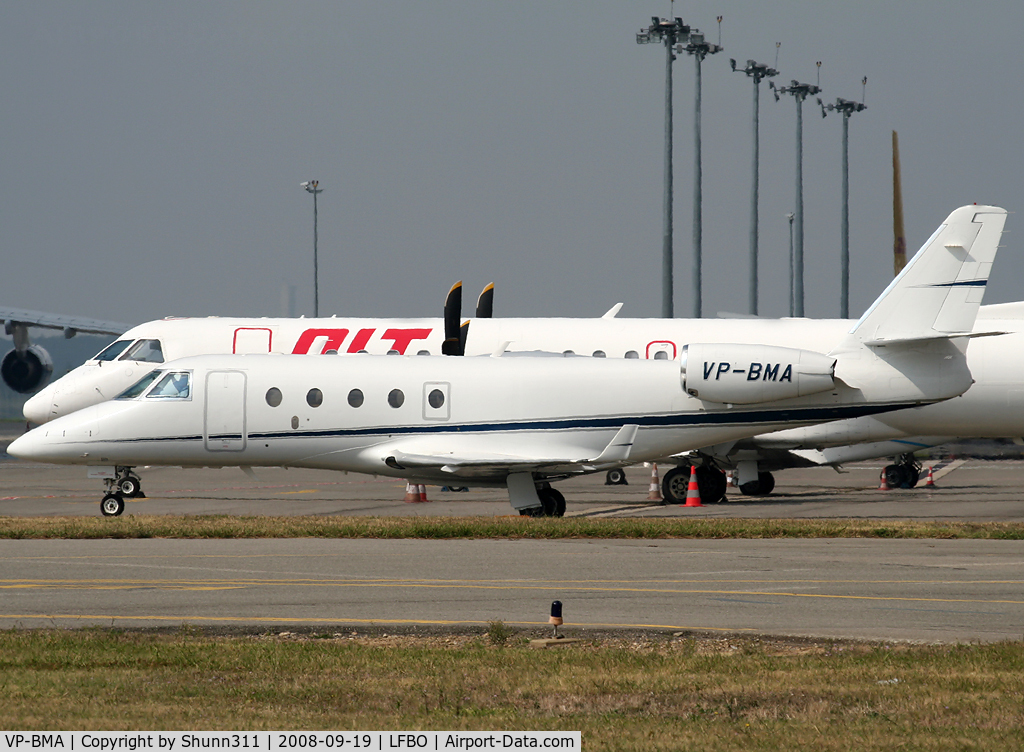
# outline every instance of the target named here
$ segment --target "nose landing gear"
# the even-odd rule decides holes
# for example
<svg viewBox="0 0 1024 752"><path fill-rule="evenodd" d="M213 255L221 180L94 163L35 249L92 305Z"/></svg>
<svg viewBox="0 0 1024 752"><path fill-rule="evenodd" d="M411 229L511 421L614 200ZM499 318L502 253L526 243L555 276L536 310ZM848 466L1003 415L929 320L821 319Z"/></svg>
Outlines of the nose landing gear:
<svg viewBox="0 0 1024 752"><path fill-rule="evenodd" d="M123 513L125 505L124 498L147 498L142 490L140 477L134 472L132 467L120 466L115 468L117 476L110 478L105 478L106 493L101 501L101 511L104 516L118 516Z"/></svg>

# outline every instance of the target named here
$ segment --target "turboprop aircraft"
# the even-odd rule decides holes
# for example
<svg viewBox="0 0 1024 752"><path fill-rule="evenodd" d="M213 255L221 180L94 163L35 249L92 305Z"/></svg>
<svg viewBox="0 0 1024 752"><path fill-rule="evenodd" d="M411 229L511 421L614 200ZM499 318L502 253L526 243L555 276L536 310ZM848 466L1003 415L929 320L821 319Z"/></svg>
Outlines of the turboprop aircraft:
<svg viewBox="0 0 1024 752"><path fill-rule="evenodd" d="M3 322L5 333L13 338L14 348L6 353L0 363L0 376L11 389L22 394L30 394L44 387L52 376L53 364L51 356L42 346L30 344L29 327L57 329L62 331L67 340L78 334L107 334L118 335L130 328L128 324L11 308L0 308L0 318Z"/></svg>
<svg viewBox="0 0 1024 752"><path fill-rule="evenodd" d="M568 476L621 466L790 426L892 411L948 399L965 392L972 382L965 355L980 300L1006 216L1002 208L970 206L954 211L930 241L830 353L774 345L694 342L684 346L680 360L524 357L458 358L404 357L303 358L254 355L184 359L153 370L120 397L55 420L24 435L7 447L10 455L32 460L113 467L146 464L221 466L279 465L350 470L431 482L507 486L515 509L558 514L561 502L549 483ZM105 514L120 514L125 503L113 483L101 506Z"/></svg>

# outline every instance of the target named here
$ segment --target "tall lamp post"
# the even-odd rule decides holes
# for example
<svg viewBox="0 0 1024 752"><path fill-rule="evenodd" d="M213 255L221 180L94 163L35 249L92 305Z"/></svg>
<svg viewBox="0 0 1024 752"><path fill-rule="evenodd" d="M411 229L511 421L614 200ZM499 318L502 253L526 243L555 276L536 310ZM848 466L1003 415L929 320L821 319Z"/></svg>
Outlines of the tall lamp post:
<svg viewBox="0 0 1024 752"><path fill-rule="evenodd" d="M795 315L794 274L794 236L793 231L794 213L791 212L786 214L789 227L789 315L792 319Z"/></svg>
<svg viewBox="0 0 1024 752"><path fill-rule="evenodd" d="M675 59L673 49L677 42L687 40L690 32L690 27L684 24L681 18L663 19L652 17L652 25L636 34L636 44L664 43L666 51L665 123L664 187L663 210L663 260L662 283L662 318L672 318L674 314L673 307L673 218L672 214L673 194L673 142L672 138L673 126L672 99L672 63Z"/></svg>
<svg viewBox="0 0 1024 752"><path fill-rule="evenodd" d="M780 94L788 94L794 97L796 104L796 187L794 261L794 317L804 317L804 242L803 194L802 103L810 95L815 95L821 92L821 86L803 83L793 80L789 87L776 88L772 82L768 82L778 102Z"/></svg>
<svg viewBox="0 0 1024 752"><path fill-rule="evenodd" d="M314 318L319 318L318 274L318 226L317 195L323 191L323 189L318 189L318 180L311 180L300 184L307 192L313 195L314 205L314 307L313 314Z"/></svg>
<svg viewBox="0 0 1024 752"><path fill-rule="evenodd" d="M842 146L841 248L841 308L840 317L844 319L849 318L849 270L850 266L849 251L849 193L848 124L851 114L867 109L865 104L837 97L835 104L824 105L819 97L818 102L822 109L822 117L826 116L828 111L834 111L843 115ZM867 77L862 78L862 87L866 86ZM862 99L864 99L864 89L862 88Z"/></svg>
<svg viewBox="0 0 1024 752"><path fill-rule="evenodd" d="M681 46L676 51L684 51L694 57L696 65L694 137L694 177L693 212L693 318L702 317L702 152L701 131L702 61L708 55L722 51L722 45L705 41L704 34L694 28L689 35L689 40L685 47ZM722 17L718 17L719 25Z"/></svg>
<svg viewBox="0 0 1024 752"><path fill-rule="evenodd" d="M750 227L750 266L749 289L749 314L758 315L758 233L759 211L759 85L762 79L777 76L778 72L775 68L748 59L745 68L737 69L735 59L730 59L730 65L733 71L743 72L753 80L753 170Z"/></svg>

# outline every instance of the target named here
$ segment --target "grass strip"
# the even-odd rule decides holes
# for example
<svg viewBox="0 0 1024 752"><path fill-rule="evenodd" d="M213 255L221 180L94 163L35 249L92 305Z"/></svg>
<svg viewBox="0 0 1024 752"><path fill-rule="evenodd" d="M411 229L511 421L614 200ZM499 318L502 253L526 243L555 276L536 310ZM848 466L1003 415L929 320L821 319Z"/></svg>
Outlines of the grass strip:
<svg viewBox="0 0 1024 752"><path fill-rule="evenodd" d="M531 650L520 632L494 642L487 634L410 637L365 636L352 633L216 635L185 626L174 632L99 630L14 630L0 633L0 726L28 730L236 730L289 729L580 730L587 750L699 749L703 750L1020 749L1024 712L1024 644L1017 642L977 645L926 646L665 635L592 639L554 650Z"/></svg>
<svg viewBox="0 0 1024 752"><path fill-rule="evenodd" d="M971 539L1024 540L1024 523L847 519L669 519L639 518L617 519L495 517L425 517L201 516L127 516L115 518L89 517L0 517L0 539L72 539L217 538L225 539L284 538L463 539L735 539L804 538Z"/></svg>

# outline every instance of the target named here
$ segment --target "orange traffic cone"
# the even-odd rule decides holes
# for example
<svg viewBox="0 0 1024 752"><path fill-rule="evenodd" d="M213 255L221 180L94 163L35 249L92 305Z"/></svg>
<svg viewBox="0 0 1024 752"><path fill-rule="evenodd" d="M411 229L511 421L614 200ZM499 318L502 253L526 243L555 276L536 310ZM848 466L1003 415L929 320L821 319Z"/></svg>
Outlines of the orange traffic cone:
<svg viewBox="0 0 1024 752"><path fill-rule="evenodd" d="M883 468L880 475L880 484L878 490L888 491L890 488L887 482L885 469Z"/></svg>
<svg viewBox="0 0 1024 752"><path fill-rule="evenodd" d="M659 502L663 501L656 462L652 466L652 471L648 497L647 498L648 501L655 501Z"/></svg>
<svg viewBox="0 0 1024 752"><path fill-rule="evenodd" d="M427 497L426 489L425 485L421 484L418 487L418 501L423 502L428 502L429 500Z"/></svg>
<svg viewBox="0 0 1024 752"><path fill-rule="evenodd" d="M927 473L925 487L935 487L933 475L933 471L931 466L929 466Z"/></svg>
<svg viewBox="0 0 1024 752"><path fill-rule="evenodd" d="M404 501L407 503L419 503L420 498L417 486L407 481L407 483Z"/></svg>
<svg viewBox="0 0 1024 752"><path fill-rule="evenodd" d="M691 469L686 498L686 502L684 506L689 507L702 507L698 485L695 465L691 465Z"/></svg>

